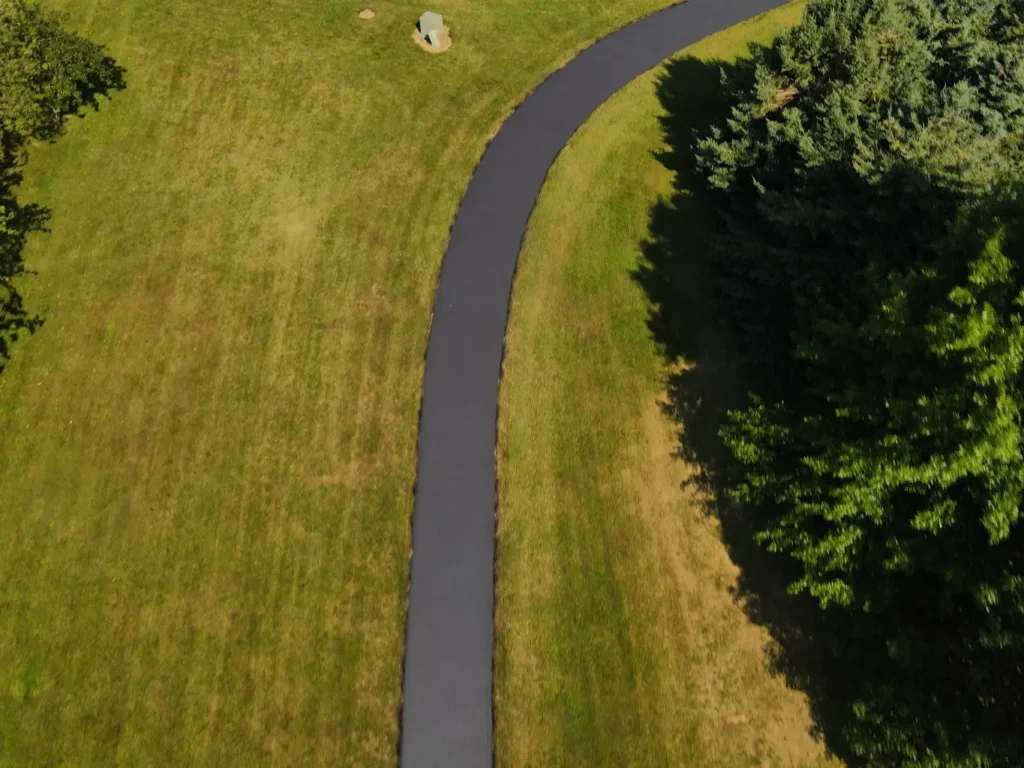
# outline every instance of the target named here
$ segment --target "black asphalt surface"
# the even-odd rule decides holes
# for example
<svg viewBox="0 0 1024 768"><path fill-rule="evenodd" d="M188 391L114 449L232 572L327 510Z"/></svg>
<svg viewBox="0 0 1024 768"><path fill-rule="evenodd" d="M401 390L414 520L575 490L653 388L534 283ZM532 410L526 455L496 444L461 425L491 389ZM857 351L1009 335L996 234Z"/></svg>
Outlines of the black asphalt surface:
<svg viewBox="0 0 1024 768"><path fill-rule="evenodd" d="M400 761L405 768L490 766L493 762L492 657L496 491L495 460L497 406L506 320L514 272L524 231L548 170L565 143L597 107L628 82L694 42L751 17L785 4L785 0L690 0L626 26L588 48L539 86L508 119L484 154L458 212L441 271L427 353L418 449L409 606L401 720Z"/></svg>

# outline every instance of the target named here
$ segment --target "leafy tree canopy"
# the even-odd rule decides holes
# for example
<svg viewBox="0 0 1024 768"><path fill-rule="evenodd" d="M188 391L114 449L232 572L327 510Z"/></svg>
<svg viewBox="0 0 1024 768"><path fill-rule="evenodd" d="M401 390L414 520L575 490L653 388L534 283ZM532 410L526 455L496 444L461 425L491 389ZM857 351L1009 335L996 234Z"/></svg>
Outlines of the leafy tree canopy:
<svg viewBox="0 0 1024 768"><path fill-rule="evenodd" d="M28 233L42 227L46 212L35 206L18 204L14 192L20 180L19 170L24 159L24 148L30 139L53 140L62 133L67 118L90 106L97 107L97 97L124 87L123 72L101 47L65 29L59 15L45 12L23 0L0 0L0 365L7 358L10 344L21 331L34 329L40 321L25 310L15 280L24 273L22 252Z"/></svg>
<svg viewBox="0 0 1024 768"><path fill-rule="evenodd" d="M729 123L699 142L699 161L722 224L715 243L718 305L737 340L747 379L756 382L749 409L733 413L722 434L735 460L725 478L731 494L763 511L762 543L797 560L802 570L792 589L809 593L825 611L848 613L857 643L881 645L892 680L914 679L914 691L884 681L860 702L849 736L859 754L883 765L1019 765L1024 653L1024 436L1021 426L1024 349L1024 282L1020 268L1024 148L1024 3L1019 0L811 0L802 23L757 57L752 85L739 93ZM928 668L946 680L929 682Z"/></svg>
<svg viewBox="0 0 1024 768"><path fill-rule="evenodd" d="M0 0L0 113L0 128L8 135L46 140L56 138L62 131L66 117L77 114L87 106L97 107L97 97L123 86L123 72L101 47L65 29L60 16L42 11L24 0Z"/></svg>

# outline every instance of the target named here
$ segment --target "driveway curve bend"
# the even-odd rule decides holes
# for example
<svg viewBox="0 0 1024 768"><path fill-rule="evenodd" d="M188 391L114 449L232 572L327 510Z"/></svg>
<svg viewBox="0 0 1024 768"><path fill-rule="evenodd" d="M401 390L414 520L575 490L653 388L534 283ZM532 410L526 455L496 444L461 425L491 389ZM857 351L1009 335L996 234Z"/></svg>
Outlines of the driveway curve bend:
<svg viewBox="0 0 1024 768"><path fill-rule="evenodd" d="M524 232L548 170L567 141L597 107L624 85L690 44L742 21L785 4L786 0L689 0L628 25L592 45L542 83L507 119L480 161L457 214L441 269L427 351L418 448L418 465L412 533L413 544L401 714L400 761L405 768L425 766L487 766L493 763L492 658L496 495L495 459L497 407L506 321L515 268Z"/></svg>

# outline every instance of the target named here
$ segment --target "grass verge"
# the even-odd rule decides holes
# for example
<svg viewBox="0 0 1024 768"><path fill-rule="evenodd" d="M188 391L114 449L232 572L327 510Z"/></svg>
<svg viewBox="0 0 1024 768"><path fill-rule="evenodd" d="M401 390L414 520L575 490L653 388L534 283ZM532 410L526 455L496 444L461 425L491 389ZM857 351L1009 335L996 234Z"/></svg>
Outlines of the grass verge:
<svg viewBox="0 0 1024 768"><path fill-rule="evenodd" d="M409 39L423 6L400 0L50 0L83 35L105 44L127 71L128 88L53 145L34 148L21 197L51 207L50 232L29 242L24 298L47 322L34 336L18 342L0 388L0 765L387 765L395 759L418 408L424 352L435 283L450 223L490 132L513 103L583 43L666 4L668 0L445 0L436 6L452 29L454 47L442 56L428 56ZM357 18L367 4L378 12L371 22Z"/></svg>
<svg viewBox="0 0 1024 768"><path fill-rule="evenodd" d="M636 278L651 209L673 193L672 175L655 158L663 147L657 91L661 74L655 71L630 85L601 108L575 136L552 169L531 222L519 264L509 328L501 404L496 681L496 754L501 765L819 766L828 764L823 747L811 737L807 701L771 672L768 632L750 621L735 594L738 574L698 491L686 482L695 471L677 457L676 433L663 412L663 395L670 372L649 328L651 306ZM792 5L710 38L684 53L683 61L733 60L752 43L770 41L780 27L797 21L802 6ZM694 242L703 235L695 221Z"/></svg>

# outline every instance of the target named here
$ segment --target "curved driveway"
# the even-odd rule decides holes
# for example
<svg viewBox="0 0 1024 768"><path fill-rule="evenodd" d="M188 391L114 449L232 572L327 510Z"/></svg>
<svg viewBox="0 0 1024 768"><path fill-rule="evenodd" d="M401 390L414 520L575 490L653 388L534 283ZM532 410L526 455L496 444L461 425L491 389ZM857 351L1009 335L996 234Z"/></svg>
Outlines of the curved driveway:
<svg viewBox="0 0 1024 768"><path fill-rule="evenodd" d="M628 82L690 44L755 15L785 4L785 0L690 0L628 25L587 49L545 81L511 115L484 154L457 214L441 271L427 353L418 448L418 471L412 532L413 549L401 720L400 759L405 768L492 765L492 655L496 490L495 461L497 406L506 320L515 267L526 225L550 165L575 131L599 105Z"/></svg>

